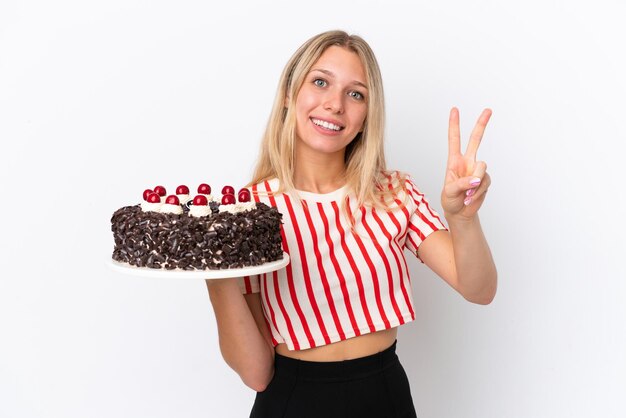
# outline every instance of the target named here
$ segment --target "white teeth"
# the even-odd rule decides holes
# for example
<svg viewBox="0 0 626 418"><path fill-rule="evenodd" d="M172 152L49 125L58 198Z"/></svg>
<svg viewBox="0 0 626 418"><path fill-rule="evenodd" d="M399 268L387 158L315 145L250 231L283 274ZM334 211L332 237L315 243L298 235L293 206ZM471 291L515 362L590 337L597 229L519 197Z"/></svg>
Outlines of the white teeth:
<svg viewBox="0 0 626 418"><path fill-rule="evenodd" d="M321 126L327 129L338 131L342 129L341 127L331 123L324 121L316 119L312 119L313 123L319 126Z"/></svg>

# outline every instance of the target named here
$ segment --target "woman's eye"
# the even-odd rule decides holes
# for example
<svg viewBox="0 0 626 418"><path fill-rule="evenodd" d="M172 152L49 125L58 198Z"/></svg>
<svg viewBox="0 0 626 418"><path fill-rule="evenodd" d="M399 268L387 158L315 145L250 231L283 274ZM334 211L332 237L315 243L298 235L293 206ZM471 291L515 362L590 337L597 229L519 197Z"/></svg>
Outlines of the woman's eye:
<svg viewBox="0 0 626 418"><path fill-rule="evenodd" d="M327 84L325 80L321 79L315 79L313 82L316 86L321 87L325 87Z"/></svg>
<svg viewBox="0 0 626 418"><path fill-rule="evenodd" d="M364 98L364 97L360 92L356 91L351 91L350 93L349 91L349 96L357 100L363 100Z"/></svg>

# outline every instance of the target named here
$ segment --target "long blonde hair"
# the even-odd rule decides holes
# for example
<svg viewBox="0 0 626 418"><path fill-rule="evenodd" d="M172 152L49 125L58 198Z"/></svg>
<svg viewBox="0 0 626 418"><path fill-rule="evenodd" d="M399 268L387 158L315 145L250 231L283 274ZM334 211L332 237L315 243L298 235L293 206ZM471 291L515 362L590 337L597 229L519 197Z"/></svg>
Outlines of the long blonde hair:
<svg viewBox="0 0 626 418"><path fill-rule="evenodd" d="M400 190L404 190L404 181L398 181L398 175L393 176L387 172L384 151L384 122L385 118L383 85L379 67L371 47L358 35L350 35L343 31L328 31L312 37L297 50L287 63L282 73L271 113L261 145L260 152L251 185L273 178L278 178L280 183L280 191L295 190L293 177L295 161L296 127L295 100L285 100L289 98L296 98L306 76L314 64L330 45L343 47L357 54L365 70L368 93L367 113L364 124L364 128L347 146L345 154L345 181L349 188L357 197L357 209L365 204L389 209ZM399 180L405 178L401 173Z"/></svg>

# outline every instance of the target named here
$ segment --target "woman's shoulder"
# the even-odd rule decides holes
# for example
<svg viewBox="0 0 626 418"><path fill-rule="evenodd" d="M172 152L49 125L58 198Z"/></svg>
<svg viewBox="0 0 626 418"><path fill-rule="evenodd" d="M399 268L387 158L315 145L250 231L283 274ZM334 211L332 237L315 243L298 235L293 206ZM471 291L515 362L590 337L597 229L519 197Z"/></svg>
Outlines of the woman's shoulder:
<svg viewBox="0 0 626 418"><path fill-rule="evenodd" d="M398 170L385 170L380 173L378 182L379 184L379 188L384 192L391 192L392 194L405 193L409 191L410 189L415 187L415 184L412 178L408 173Z"/></svg>
<svg viewBox="0 0 626 418"><path fill-rule="evenodd" d="M262 201L269 201L271 202L273 198L282 192L280 185L280 182L278 178L270 178L266 179L260 180L259 181L250 183L247 187L251 190L253 197L261 200Z"/></svg>
<svg viewBox="0 0 626 418"><path fill-rule="evenodd" d="M424 195L411 175L405 172L398 170L388 170L381 173L381 179L379 183L379 187L383 195L384 201L402 202L399 207L407 206L411 208L418 206L423 199Z"/></svg>
<svg viewBox="0 0 626 418"><path fill-rule="evenodd" d="M280 182L278 178L274 177L273 178L263 179L255 182L251 182L248 187L252 189L260 190L265 191L270 191L277 192L280 188Z"/></svg>

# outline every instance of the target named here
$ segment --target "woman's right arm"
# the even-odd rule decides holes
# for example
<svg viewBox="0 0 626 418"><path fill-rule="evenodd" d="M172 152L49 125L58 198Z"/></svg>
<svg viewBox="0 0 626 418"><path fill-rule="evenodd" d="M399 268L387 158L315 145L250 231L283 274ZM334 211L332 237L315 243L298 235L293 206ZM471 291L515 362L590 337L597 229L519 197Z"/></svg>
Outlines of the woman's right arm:
<svg viewBox="0 0 626 418"><path fill-rule="evenodd" d="M274 371L274 351L269 330L264 320L260 297L259 293L243 295L236 279L224 279L220 280L206 280L207 287L217 323L220 348L223 358L230 367L237 372L246 385L258 392L262 392L272 379Z"/></svg>

